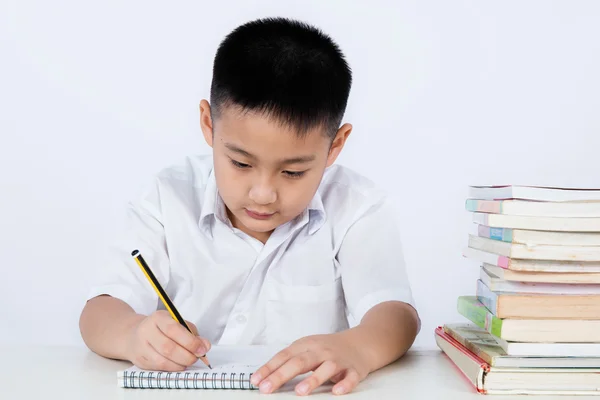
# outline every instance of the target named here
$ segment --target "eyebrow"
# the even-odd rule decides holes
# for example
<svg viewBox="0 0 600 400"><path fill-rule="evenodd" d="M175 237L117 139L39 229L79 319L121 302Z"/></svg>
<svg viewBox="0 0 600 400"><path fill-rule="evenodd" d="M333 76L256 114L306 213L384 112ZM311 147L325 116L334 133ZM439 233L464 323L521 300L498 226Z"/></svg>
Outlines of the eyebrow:
<svg viewBox="0 0 600 400"><path fill-rule="evenodd" d="M225 147L229 149L229 150L237 153L252 159L256 159L256 157L250 153L243 149L233 144L228 143L224 143Z"/></svg>
<svg viewBox="0 0 600 400"><path fill-rule="evenodd" d="M313 155L307 155L305 156L301 156L293 157L281 160L280 161L281 164L290 164L307 163L313 161L316 157ZM233 144L229 143L224 143L225 147L234 152L249 158L256 160L257 157L243 149Z"/></svg>

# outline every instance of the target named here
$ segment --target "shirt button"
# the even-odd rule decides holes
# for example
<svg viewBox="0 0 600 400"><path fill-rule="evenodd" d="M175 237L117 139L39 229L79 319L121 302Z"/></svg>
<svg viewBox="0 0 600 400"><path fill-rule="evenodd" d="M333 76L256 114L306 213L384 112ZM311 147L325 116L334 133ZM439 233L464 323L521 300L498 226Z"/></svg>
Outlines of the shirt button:
<svg viewBox="0 0 600 400"><path fill-rule="evenodd" d="M238 315L236 319L237 322L240 323L245 323L247 320L245 316L243 315Z"/></svg>

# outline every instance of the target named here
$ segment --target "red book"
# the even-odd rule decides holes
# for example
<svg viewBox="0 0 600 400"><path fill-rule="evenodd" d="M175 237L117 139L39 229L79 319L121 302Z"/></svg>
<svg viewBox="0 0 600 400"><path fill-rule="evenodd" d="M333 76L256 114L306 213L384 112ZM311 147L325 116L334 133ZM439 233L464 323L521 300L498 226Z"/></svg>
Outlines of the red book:
<svg viewBox="0 0 600 400"><path fill-rule="evenodd" d="M596 368L527 368L495 367L491 366L456 340L443 331L443 327L437 327L435 331L435 339L438 346L447 356L479 393L486 394L517 394L576 395L600 395L600 365Z"/></svg>

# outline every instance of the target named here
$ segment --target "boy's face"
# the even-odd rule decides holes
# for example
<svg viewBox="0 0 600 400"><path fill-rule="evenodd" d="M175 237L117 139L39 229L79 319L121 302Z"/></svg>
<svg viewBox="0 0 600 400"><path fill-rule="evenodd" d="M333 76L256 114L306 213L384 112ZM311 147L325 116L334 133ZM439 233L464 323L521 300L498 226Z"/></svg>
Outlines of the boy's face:
<svg viewBox="0 0 600 400"><path fill-rule="evenodd" d="M325 169L334 162L342 148L351 130L351 126L347 124L341 127L333 141L322 133L320 129L309 132L305 137L299 138L294 131L263 115L249 112L241 112L233 107L222 109L217 121L211 121L209 104L204 99L200 105L202 131L207 142L213 149L214 169L217 186L221 197L227 208L227 213L232 225L264 243L275 228L291 220L303 212L312 199L320 183Z"/></svg>

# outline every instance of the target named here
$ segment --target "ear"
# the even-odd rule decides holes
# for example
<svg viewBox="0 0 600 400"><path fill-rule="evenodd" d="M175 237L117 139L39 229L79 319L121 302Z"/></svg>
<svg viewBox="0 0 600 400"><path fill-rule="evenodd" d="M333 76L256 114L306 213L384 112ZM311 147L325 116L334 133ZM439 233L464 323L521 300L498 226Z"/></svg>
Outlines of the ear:
<svg viewBox="0 0 600 400"><path fill-rule="evenodd" d="M339 128L331 144L327 160L326 167L331 166L335 161L343 148L346 141L352 130L352 125L346 123Z"/></svg>
<svg viewBox="0 0 600 400"><path fill-rule="evenodd" d="M200 115L200 126L204 137L207 144L211 147L213 146L213 124L211 114L211 109L210 105L207 100L202 100L199 105Z"/></svg>

